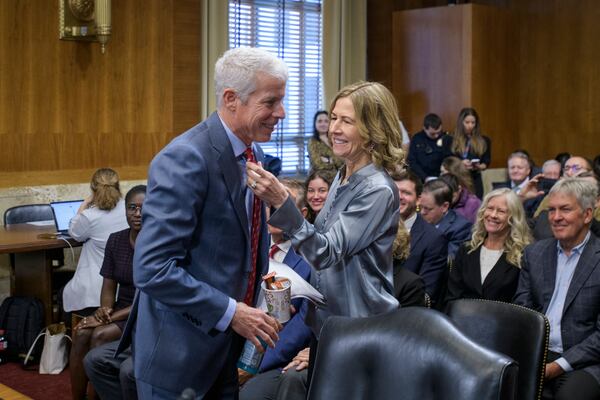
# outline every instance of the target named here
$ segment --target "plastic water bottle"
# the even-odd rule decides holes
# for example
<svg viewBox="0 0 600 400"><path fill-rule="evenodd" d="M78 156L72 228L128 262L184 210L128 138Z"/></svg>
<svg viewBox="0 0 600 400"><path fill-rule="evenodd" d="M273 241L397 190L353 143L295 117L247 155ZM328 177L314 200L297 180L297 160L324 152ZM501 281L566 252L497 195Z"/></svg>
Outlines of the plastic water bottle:
<svg viewBox="0 0 600 400"><path fill-rule="evenodd" d="M252 375L257 374L264 355L264 352L259 351L256 347L250 340L246 340L242 353L237 363L237 367L243 370ZM266 351L267 345L259 336L257 338Z"/></svg>

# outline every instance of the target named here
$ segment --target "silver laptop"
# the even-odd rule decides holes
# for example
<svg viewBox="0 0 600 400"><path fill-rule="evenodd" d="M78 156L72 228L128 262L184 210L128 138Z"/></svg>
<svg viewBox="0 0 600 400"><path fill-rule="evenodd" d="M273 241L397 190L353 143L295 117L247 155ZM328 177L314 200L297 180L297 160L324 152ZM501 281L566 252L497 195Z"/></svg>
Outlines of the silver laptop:
<svg viewBox="0 0 600 400"><path fill-rule="evenodd" d="M72 200L68 201L50 202L53 211L56 228L58 233L62 235L68 235L69 224L71 220L76 214L80 206L83 202L83 200Z"/></svg>

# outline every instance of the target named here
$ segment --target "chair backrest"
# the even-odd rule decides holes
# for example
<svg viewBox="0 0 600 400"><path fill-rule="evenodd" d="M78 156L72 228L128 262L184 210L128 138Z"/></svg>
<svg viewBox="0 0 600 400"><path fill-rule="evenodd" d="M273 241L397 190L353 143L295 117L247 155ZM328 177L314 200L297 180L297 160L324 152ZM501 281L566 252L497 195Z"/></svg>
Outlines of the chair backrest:
<svg viewBox="0 0 600 400"><path fill-rule="evenodd" d="M507 356L482 347L461 333L443 313L422 307L408 307L375 317L357 318L333 317L327 320L321 331L308 398L312 400L394 399L413 400L460 399L465 400L514 399L518 366Z"/></svg>
<svg viewBox="0 0 600 400"><path fill-rule="evenodd" d="M28 205L17 206L7 209L4 214L4 225L18 224L23 223L50 220L54 220L52 209L49 204L32 204Z"/></svg>
<svg viewBox="0 0 600 400"><path fill-rule="evenodd" d="M522 400L541 399L544 371L548 347L549 333L549 324L544 314L517 305L496 301L472 299L460 299L449 303L446 311L448 316L461 331L476 342L490 349L506 354L519 364L519 373L517 399Z"/></svg>

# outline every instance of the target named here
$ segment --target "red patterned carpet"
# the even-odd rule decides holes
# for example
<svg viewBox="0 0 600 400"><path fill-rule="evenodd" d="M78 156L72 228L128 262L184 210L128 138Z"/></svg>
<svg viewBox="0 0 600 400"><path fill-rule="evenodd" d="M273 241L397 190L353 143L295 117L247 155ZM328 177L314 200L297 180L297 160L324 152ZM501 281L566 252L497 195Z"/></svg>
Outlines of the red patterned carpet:
<svg viewBox="0 0 600 400"><path fill-rule="evenodd" d="M35 400L62 399L66 399L70 398L70 381L68 369L64 370L60 375L40 375L37 370L29 371L23 370L20 364L14 363L8 363L0 366L0 383Z"/></svg>

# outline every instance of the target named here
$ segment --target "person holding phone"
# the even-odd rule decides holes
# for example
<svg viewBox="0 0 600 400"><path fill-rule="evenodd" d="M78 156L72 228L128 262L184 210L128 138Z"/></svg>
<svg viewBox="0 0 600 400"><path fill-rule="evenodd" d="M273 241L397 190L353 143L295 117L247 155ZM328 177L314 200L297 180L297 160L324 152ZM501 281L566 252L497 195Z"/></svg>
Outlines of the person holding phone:
<svg viewBox="0 0 600 400"><path fill-rule="evenodd" d="M450 148L452 153L461 159L466 168L470 171L475 188L475 194L481 199L483 196L483 188L481 172L487 168L491 160L491 141L488 137L481 134L480 121L479 117L475 109L466 107L461 110L457 119L456 128L453 135L453 139Z"/></svg>

